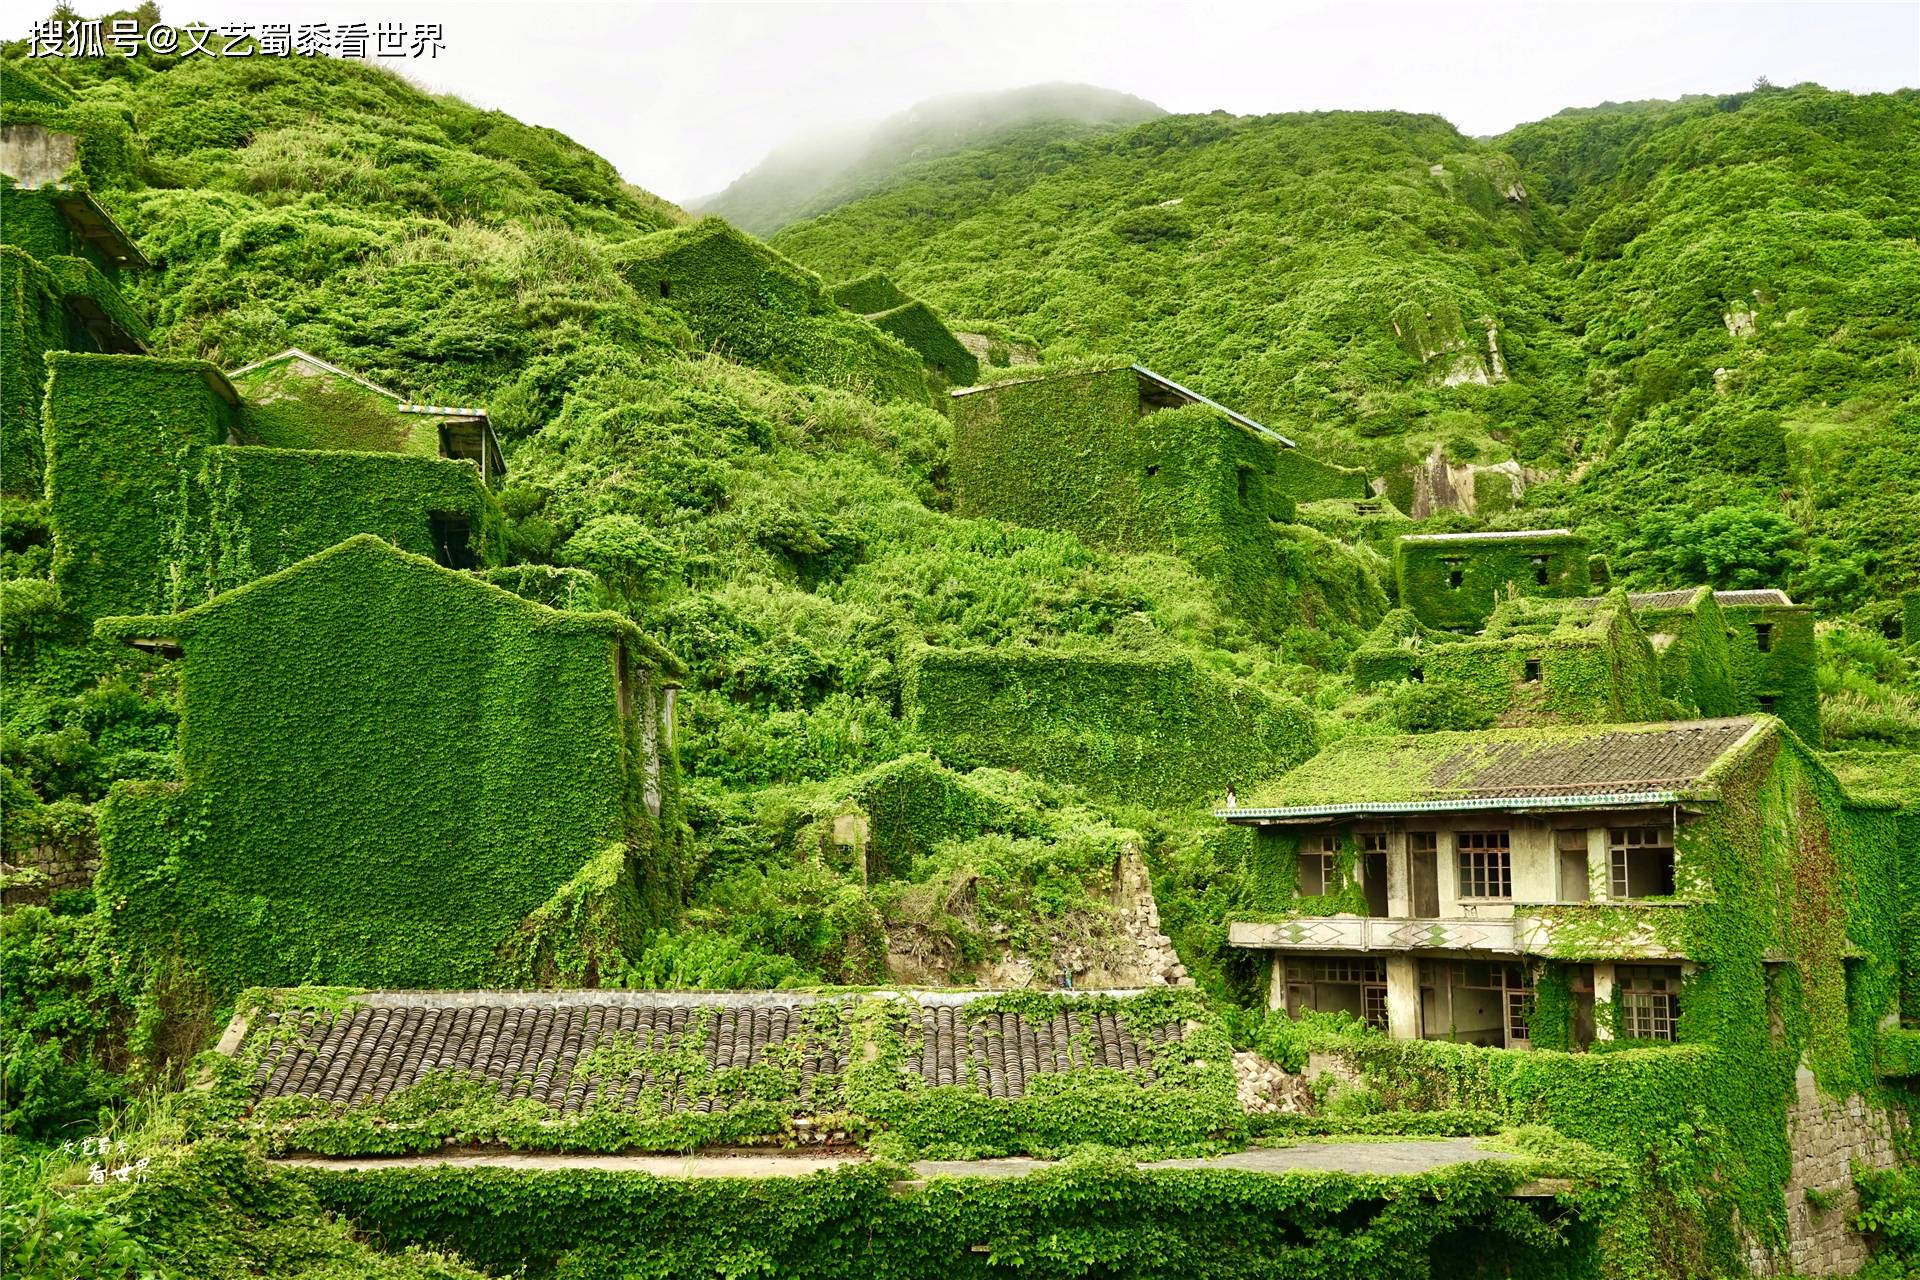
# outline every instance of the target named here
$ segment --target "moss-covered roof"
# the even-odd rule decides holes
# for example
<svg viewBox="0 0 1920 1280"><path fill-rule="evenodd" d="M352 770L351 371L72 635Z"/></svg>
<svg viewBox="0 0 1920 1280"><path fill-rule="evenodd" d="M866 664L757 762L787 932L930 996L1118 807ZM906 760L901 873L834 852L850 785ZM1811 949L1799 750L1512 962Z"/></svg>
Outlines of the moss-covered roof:
<svg viewBox="0 0 1920 1280"><path fill-rule="evenodd" d="M1623 725L1600 725L1343 739L1247 798L1239 809L1219 813L1234 820L1288 819L1343 814L1531 806L1570 807L1712 798L1716 766L1778 723L1766 716L1722 719Z"/></svg>
<svg viewBox="0 0 1920 1280"><path fill-rule="evenodd" d="M176 614L101 617L94 626L97 636L168 652L196 630L202 618L236 607L311 574L328 572L335 565L354 559L377 558L443 583L448 589L481 592L497 596L501 607L522 610L554 627L599 633L628 640L667 674L678 675L685 669L678 659L624 616L610 611L578 612L559 610L526 598L475 575L445 567L428 558L407 552L372 534L357 535L279 571L220 594L206 602Z"/></svg>

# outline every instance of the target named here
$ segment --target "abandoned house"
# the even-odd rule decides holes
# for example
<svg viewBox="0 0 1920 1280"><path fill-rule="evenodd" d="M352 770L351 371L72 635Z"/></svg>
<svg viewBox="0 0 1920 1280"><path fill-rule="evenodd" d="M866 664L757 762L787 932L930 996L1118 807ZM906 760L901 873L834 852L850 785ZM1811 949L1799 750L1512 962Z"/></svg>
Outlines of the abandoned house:
<svg viewBox="0 0 1920 1280"><path fill-rule="evenodd" d="M67 180L77 163L79 136L30 123L0 124L0 314L7 328L0 346L0 440L5 440L6 474L0 482L7 492L38 497L43 479L44 451L38 424L46 378L44 358L48 351L144 353L148 329L119 292L123 273L147 267L147 261L115 219L87 190Z"/></svg>
<svg viewBox="0 0 1920 1280"><path fill-rule="evenodd" d="M497 562L499 510L490 488L506 471L496 439L482 409L407 404L393 393L300 352L291 351L229 376L204 362L64 353L51 356L45 419L49 520L54 542L54 575L69 606L85 616L177 611L297 562L357 534L370 533L453 568L477 568Z"/></svg>
<svg viewBox="0 0 1920 1280"><path fill-rule="evenodd" d="M1258 625L1282 626L1298 605L1278 564L1283 559L1273 525L1293 521L1298 502L1329 497L1366 497L1364 474L1310 459L1288 437L1140 365L1014 380L952 391L952 490L956 514L1073 532L1091 544L1128 551L1174 551L1225 588L1243 613Z"/></svg>
<svg viewBox="0 0 1920 1280"><path fill-rule="evenodd" d="M618 614L557 611L364 534L180 614L102 619L99 633L180 662L180 783L122 785L109 799L102 826L101 892L128 891L127 919L134 928L193 934L224 989L302 981L381 985L478 985L501 978L502 956L529 918L578 877L575 897L609 901L616 934L665 915L677 899L681 831L673 750L675 659ZM566 936L591 932L574 919Z"/></svg>
<svg viewBox="0 0 1920 1280"><path fill-rule="evenodd" d="M1846 932L1849 961L1895 967L1894 944L1856 904L1888 900L1895 890L1875 841L1893 842L1891 812L1846 798L1823 765L1772 718L1737 717L1665 723L1573 726L1344 740L1216 817L1255 830L1274 915L1231 922L1230 942L1269 954L1271 1008L1351 1014L1400 1038L1444 1039L1489 1046L1579 1048L1603 1039L1686 1040L1689 993L1715 991L1724 1019L1728 992L1770 990L1781 966L1794 966L1799 982L1855 993L1869 988L1843 976L1838 952L1807 953L1795 919L1802 910L1831 911ZM1813 848L1831 869L1812 904L1796 898L1794 866ZM1750 944L1733 952L1721 941L1738 927ZM1544 983L1558 998L1536 1000Z"/></svg>
<svg viewBox="0 0 1920 1280"><path fill-rule="evenodd" d="M1400 603L1429 628L1476 631L1483 627L1498 603L1511 595L1558 598L1583 597L1590 590L1591 572L1587 539L1566 529L1470 533L1408 534L1395 540L1394 571Z"/></svg>

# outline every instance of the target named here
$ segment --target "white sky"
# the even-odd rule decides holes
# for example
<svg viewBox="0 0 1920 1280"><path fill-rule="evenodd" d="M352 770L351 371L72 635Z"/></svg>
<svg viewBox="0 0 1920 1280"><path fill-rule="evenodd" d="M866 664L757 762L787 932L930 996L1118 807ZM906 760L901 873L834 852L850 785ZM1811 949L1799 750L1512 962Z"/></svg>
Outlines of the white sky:
<svg viewBox="0 0 1920 1280"><path fill-rule="evenodd" d="M1469 134L1485 136L1573 105L1744 89L1762 74L1780 86L1811 79L1833 88L1873 92L1920 85L1920 2L1877 3L1448 3L1203 2L845 3L788 2L622 3L581 0L351 3L302 0L162 0L165 21L440 22L447 48L436 61L388 61L428 87L559 130L610 159L628 180L671 199L686 200L718 190L783 140L822 126L881 118L935 95L1070 80L1134 93L1174 112L1390 108L1440 113Z"/></svg>

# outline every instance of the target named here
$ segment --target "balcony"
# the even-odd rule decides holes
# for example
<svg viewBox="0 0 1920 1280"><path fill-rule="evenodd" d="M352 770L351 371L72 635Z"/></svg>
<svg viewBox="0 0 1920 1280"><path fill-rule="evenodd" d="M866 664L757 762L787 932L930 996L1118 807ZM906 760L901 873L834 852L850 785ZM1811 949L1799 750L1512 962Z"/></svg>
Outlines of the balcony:
<svg viewBox="0 0 1920 1280"><path fill-rule="evenodd" d="M1342 916L1304 917L1272 922L1230 922L1229 944L1250 949L1379 953L1462 952L1568 960L1672 960L1685 958L1682 933L1688 903L1631 903L1515 904L1513 918L1430 919Z"/></svg>

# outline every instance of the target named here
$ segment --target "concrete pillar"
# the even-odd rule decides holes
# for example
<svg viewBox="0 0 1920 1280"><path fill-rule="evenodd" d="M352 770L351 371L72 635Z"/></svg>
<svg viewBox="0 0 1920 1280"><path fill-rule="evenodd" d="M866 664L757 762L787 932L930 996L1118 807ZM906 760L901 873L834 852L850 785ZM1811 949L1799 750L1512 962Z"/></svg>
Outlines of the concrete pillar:
<svg viewBox="0 0 1920 1280"><path fill-rule="evenodd" d="M1269 988L1267 995L1267 1006L1269 1010L1284 1009L1286 1001L1285 966L1283 953L1276 951L1270 953Z"/></svg>
<svg viewBox="0 0 1920 1280"><path fill-rule="evenodd" d="M1408 835L1403 831L1394 831L1388 835L1387 865L1388 869L1388 914L1390 918L1408 919L1413 915Z"/></svg>
<svg viewBox="0 0 1920 1280"><path fill-rule="evenodd" d="M1588 832L1588 868L1590 901L1603 902L1609 899L1611 882L1609 840L1608 831L1605 827L1589 827Z"/></svg>
<svg viewBox="0 0 1920 1280"><path fill-rule="evenodd" d="M1593 966L1594 986L1595 1040L1612 1040L1614 1036L1611 1021L1611 1013L1616 977L1614 962L1597 962Z"/></svg>
<svg viewBox="0 0 1920 1280"><path fill-rule="evenodd" d="M1393 955L1386 958L1387 1008L1390 1037L1397 1039L1408 1040L1420 1038L1420 995L1418 983L1417 959L1411 955Z"/></svg>

